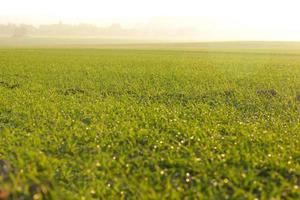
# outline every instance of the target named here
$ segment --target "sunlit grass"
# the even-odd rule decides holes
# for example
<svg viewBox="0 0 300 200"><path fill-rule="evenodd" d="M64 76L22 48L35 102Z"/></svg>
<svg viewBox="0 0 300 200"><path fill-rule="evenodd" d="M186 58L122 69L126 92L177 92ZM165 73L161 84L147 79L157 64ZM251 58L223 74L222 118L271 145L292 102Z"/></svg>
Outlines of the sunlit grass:
<svg viewBox="0 0 300 200"><path fill-rule="evenodd" d="M0 49L0 161L0 191L5 192L13 198L60 199L242 199L300 199L300 54L294 52L289 54L237 52L225 52L149 50L50 49L31 49Z"/></svg>

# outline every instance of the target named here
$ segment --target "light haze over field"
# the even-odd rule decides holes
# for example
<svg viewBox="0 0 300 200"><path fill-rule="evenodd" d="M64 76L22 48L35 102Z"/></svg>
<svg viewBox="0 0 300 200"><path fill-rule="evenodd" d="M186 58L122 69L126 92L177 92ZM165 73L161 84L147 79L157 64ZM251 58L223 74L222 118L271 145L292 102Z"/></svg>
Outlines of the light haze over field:
<svg viewBox="0 0 300 200"><path fill-rule="evenodd" d="M186 31L191 30L197 32L191 37L195 40L205 41L232 40L276 40L287 41L300 40L300 11L299 13L300 2L296 0L229 0L225 1L221 0L188 0L184 1L174 0L153 0L149 1L143 0L112 0L108 1L96 0L50 0L29 0L25 1L13 0L1 2L0 11L0 23L22 23L38 25L43 24L52 24L61 21L67 24L78 24L83 23L94 24L98 26L108 26L113 23L120 23L122 27L129 28L138 27L142 29L153 29L157 30L169 28L168 30L172 30L175 28L185 28ZM181 38L180 33L175 36Z"/></svg>

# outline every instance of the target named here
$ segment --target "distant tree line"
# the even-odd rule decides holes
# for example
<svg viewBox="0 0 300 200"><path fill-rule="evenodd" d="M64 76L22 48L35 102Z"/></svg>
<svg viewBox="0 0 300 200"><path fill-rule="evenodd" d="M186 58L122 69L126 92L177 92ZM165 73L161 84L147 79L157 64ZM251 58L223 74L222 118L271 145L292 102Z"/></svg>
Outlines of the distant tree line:
<svg viewBox="0 0 300 200"><path fill-rule="evenodd" d="M195 36L197 31L187 28L182 28L172 29L168 28L164 29L152 27L139 27L128 29L130 28L123 28L120 24L116 23L110 25L106 27L100 27L95 25L89 24L78 24L76 25L64 24L60 22L56 24L42 25L36 26L25 24L15 24L11 23L5 24L0 24L0 36L7 36L17 38L25 37L30 36L97 36L120 37L148 37L165 36L169 37L188 36Z"/></svg>

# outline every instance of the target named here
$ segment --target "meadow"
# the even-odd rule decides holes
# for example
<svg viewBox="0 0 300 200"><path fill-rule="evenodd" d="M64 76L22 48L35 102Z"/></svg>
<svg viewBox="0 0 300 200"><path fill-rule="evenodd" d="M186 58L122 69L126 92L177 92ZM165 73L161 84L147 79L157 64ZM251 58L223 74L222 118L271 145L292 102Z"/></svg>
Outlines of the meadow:
<svg viewBox="0 0 300 200"><path fill-rule="evenodd" d="M130 48L85 48L74 47L22 48L4 47L0 48L0 199L86 199L286 199L300 199L300 50L261 49L248 51L235 48L218 49L184 48L140 48L136 47Z"/></svg>

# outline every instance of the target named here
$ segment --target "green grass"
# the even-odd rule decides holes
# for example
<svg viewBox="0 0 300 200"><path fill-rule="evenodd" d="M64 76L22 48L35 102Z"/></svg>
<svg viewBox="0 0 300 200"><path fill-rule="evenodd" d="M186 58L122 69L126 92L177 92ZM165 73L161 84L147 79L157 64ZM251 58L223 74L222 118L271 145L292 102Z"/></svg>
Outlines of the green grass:
<svg viewBox="0 0 300 200"><path fill-rule="evenodd" d="M0 162L0 193L9 193L11 199L61 199L254 199L300 199L300 51L274 53L259 51L243 52L192 50L142 50L63 48L26 49L2 48L0 52Z"/></svg>

